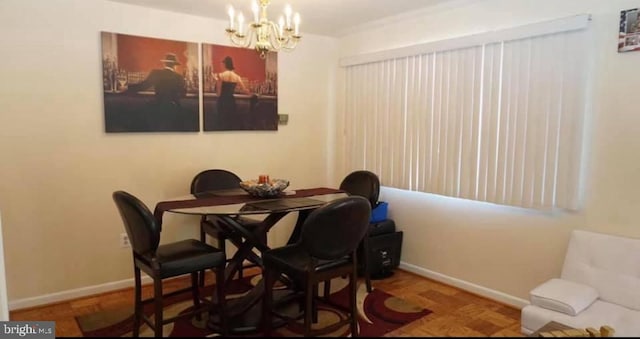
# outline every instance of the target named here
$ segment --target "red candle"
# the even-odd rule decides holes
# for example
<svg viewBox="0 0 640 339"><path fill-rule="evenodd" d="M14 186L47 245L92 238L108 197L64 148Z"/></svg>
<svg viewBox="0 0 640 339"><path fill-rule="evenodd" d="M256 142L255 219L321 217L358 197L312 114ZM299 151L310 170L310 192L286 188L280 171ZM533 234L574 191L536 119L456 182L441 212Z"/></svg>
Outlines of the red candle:
<svg viewBox="0 0 640 339"><path fill-rule="evenodd" d="M261 184L267 184L269 181L269 176L267 175L259 175L258 183Z"/></svg>

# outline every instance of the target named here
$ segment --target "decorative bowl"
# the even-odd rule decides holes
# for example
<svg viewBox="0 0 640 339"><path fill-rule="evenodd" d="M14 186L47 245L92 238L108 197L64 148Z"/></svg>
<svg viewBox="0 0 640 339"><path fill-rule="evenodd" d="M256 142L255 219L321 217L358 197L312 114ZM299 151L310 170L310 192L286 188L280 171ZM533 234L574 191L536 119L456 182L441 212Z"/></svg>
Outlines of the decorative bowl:
<svg viewBox="0 0 640 339"><path fill-rule="evenodd" d="M256 180L249 180L240 182L240 187L253 196L266 198L267 197L275 197L280 195L284 189L286 189L289 185L289 181L282 179L273 179L266 183L260 183Z"/></svg>

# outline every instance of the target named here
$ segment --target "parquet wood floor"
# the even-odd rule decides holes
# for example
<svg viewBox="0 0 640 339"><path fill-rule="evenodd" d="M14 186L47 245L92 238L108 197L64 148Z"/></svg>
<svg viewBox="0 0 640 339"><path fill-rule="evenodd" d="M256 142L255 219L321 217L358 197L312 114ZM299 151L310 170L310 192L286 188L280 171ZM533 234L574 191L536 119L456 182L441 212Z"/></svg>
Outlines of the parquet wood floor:
<svg viewBox="0 0 640 339"><path fill-rule="evenodd" d="M372 281L374 287L431 310L432 314L389 333L386 337L444 337L448 336L459 337L522 337L520 330L520 310L432 280L398 269L391 278ZM44 306L10 312L10 321L44 320L56 322L56 335L63 337L79 337L81 333L74 317L133 303L133 288L121 290ZM180 289L189 283L188 279L179 278L165 281L165 291ZM143 293L145 298L152 296L152 286L144 286ZM213 282L213 276L207 278L208 283Z"/></svg>

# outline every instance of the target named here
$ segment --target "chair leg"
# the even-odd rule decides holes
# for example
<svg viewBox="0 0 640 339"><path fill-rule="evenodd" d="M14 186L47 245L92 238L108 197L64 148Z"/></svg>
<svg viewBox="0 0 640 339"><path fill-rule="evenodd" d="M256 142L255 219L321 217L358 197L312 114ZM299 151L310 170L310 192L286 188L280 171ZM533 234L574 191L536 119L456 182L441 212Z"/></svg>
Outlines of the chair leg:
<svg viewBox="0 0 640 339"><path fill-rule="evenodd" d="M206 272L207 271L203 270L199 272L199 285L200 287L204 287L205 283L205 274ZM205 234L204 229L201 224L200 229L200 241L206 244L206 232Z"/></svg>
<svg viewBox="0 0 640 339"><path fill-rule="evenodd" d="M363 240L363 253L364 251L362 258L364 262L363 264L363 268L365 277L366 288L368 293L372 293L372 287L370 275L369 261L370 249L370 240L368 233L367 234Z"/></svg>
<svg viewBox="0 0 640 339"><path fill-rule="evenodd" d="M304 326L304 337L311 337L311 332L313 313L313 298L315 287L313 282L308 277L306 282L305 293L305 299L306 299L305 303Z"/></svg>
<svg viewBox="0 0 640 339"><path fill-rule="evenodd" d="M139 333L141 321L142 313L142 304L141 281L141 272L138 267L134 267L135 292L134 303L134 321L132 337L139 337Z"/></svg>
<svg viewBox="0 0 640 339"><path fill-rule="evenodd" d="M324 289L323 293L324 293L323 297L327 302L329 299L331 288L331 279L327 279L329 280L324 281Z"/></svg>
<svg viewBox="0 0 640 339"><path fill-rule="evenodd" d="M266 268L263 271L264 292L262 308L262 331L264 337L270 337L272 328L272 318L273 296L273 286L275 285L277 274Z"/></svg>
<svg viewBox="0 0 640 339"><path fill-rule="evenodd" d="M218 234L218 249L226 255L226 238L223 234L219 233Z"/></svg>
<svg viewBox="0 0 640 339"><path fill-rule="evenodd" d="M223 264L215 270L216 282L216 288L217 304L219 319L219 326L221 335L224 337L228 336L229 329L227 316L226 303L226 297L224 281L224 271L225 265Z"/></svg>
<svg viewBox="0 0 640 339"><path fill-rule="evenodd" d="M200 229L200 239L202 242L206 242L206 234L204 230L204 228L201 224Z"/></svg>
<svg viewBox="0 0 640 339"><path fill-rule="evenodd" d="M318 303L317 303L319 287L319 283L315 283L313 287L313 296L311 300L312 300L312 323L317 323L318 321Z"/></svg>
<svg viewBox="0 0 640 339"><path fill-rule="evenodd" d="M225 235L219 232L217 236L218 244L217 243L218 249L220 249L226 256L226 239L227 239ZM241 280L243 277L243 271L242 273L243 267L241 266L238 271L238 275Z"/></svg>
<svg viewBox="0 0 640 339"><path fill-rule="evenodd" d="M162 281L160 278L154 278L154 308L155 313L154 334L155 337L163 337L163 302Z"/></svg>
<svg viewBox="0 0 640 339"><path fill-rule="evenodd" d="M201 310L200 309L200 300L198 282L198 277L202 275L197 272L193 272L192 274L191 272L191 283L192 295L194 306L194 310ZM195 319L199 321L201 320L201 312L199 311L195 314Z"/></svg>
<svg viewBox="0 0 640 339"><path fill-rule="evenodd" d="M350 300L351 332L351 337L358 337L358 326L357 303L356 297L357 295L357 287L356 289L357 281L357 267L355 259L353 265L353 270L350 276L349 282ZM356 256L355 252L353 255Z"/></svg>

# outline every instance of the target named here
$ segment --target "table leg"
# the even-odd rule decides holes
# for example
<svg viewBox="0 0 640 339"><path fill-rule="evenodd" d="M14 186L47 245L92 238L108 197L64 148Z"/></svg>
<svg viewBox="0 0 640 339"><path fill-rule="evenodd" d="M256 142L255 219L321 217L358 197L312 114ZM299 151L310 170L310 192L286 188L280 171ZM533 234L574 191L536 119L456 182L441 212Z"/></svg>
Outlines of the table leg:
<svg viewBox="0 0 640 339"><path fill-rule="evenodd" d="M245 227L230 216L221 216L224 226L228 227L227 233L232 240L239 248L227 265L225 272L225 284L228 285L236 274L242 267L244 260L248 259L262 267L262 261L260 257L253 252L254 248L259 250L261 253L269 249L265 241L267 232L280 220L288 213L272 213L260 223L250 230ZM252 298L247 298L247 304L241 307L237 307L241 312L251 307L255 302L248 299ZM260 290L259 297L262 293Z"/></svg>
<svg viewBox="0 0 640 339"><path fill-rule="evenodd" d="M222 220L220 226L224 228L230 239L238 249L225 268L224 283L228 286L238 270L242 268L243 261L247 259L263 267L261 258L252 251L256 248L261 253L269 249L266 240L266 234L275 224L285 216L288 212L273 213L266 217L263 222L256 225L250 230L230 216L219 216ZM250 292L240 298L229 300L227 306L229 322L234 333L244 333L258 330L260 322L253 318L261 315L259 306L264 294L264 282L260 281ZM297 241L302 225L310 211L300 211L294 231L288 242ZM213 322L209 326L216 326Z"/></svg>

